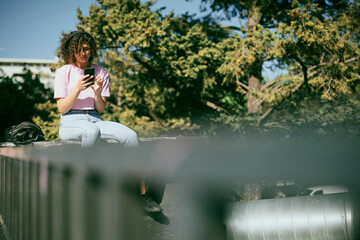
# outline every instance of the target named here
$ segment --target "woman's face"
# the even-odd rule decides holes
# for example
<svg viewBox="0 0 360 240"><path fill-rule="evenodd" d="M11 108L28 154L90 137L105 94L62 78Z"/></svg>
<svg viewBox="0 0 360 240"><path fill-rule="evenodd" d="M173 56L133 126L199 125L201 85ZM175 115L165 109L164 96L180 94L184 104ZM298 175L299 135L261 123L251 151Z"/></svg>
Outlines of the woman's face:
<svg viewBox="0 0 360 240"><path fill-rule="evenodd" d="M85 64L89 63L89 61L91 54L91 50L89 45L87 44L89 43L83 43L81 44L80 45L78 51L75 55L76 63L78 63L82 65Z"/></svg>

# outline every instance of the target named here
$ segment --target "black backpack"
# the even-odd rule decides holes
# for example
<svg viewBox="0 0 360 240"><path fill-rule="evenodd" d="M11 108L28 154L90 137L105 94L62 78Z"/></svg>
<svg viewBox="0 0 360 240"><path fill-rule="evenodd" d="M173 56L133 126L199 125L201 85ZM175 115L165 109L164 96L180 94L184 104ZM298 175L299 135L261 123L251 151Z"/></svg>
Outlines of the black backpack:
<svg viewBox="0 0 360 240"><path fill-rule="evenodd" d="M6 141L9 142L15 143L15 145L24 145L29 144L36 141L45 141L44 134L39 126L32 122L22 122L22 123L10 127L5 130L5 133Z"/></svg>

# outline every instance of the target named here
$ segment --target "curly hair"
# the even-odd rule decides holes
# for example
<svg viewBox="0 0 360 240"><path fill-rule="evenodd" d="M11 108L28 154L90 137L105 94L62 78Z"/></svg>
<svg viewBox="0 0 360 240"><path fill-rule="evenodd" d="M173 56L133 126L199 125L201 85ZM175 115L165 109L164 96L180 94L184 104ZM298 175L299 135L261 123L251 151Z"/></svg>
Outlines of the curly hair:
<svg viewBox="0 0 360 240"><path fill-rule="evenodd" d="M89 61L91 62L97 55L97 48L96 43L94 39L89 33L81 31L73 31L65 35L64 33L64 35L60 42L59 51L59 57L63 58L65 62L65 64L74 64L76 61L75 54L79 52L81 48L80 47L83 43L87 43L89 45L91 53Z"/></svg>

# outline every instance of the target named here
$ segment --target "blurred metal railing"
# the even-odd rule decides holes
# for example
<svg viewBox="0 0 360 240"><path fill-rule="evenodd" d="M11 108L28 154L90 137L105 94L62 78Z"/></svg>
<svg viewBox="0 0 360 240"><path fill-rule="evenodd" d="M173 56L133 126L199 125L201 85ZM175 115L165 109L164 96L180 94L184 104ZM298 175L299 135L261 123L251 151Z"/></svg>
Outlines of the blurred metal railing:
<svg viewBox="0 0 360 240"><path fill-rule="evenodd" d="M133 196L127 192L122 194L123 173L120 169L116 174L116 170L112 171L111 166L107 167L108 170L94 165L94 159L88 158L90 156L80 157L86 150L76 147L71 147L71 151L77 157L65 159L53 158L51 153L45 157L32 153L32 149L18 149L21 156L12 157L8 156L0 156L1 183L0 192L1 201L0 206L0 213L7 228L7 232L11 239L37 240L62 239L87 239L142 239L141 226L136 230L132 227L141 225L140 208L135 199L128 200ZM121 216L127 218L122 220Z"/></svg>
<svg viewBox="0 0 360 240"><path fill-rule="evenodd" d="M11 239L38 240L60 240L153 239L224 239L229 233L234 240L241 236L254 234L263 237L257 239L280 239L271 233L281 230L281 226L265 229L258 225L256 234L250 231L254 225L246 227L247 221L246 215L259 220L263 219L267 227L276 221L272 218L278 213L285 215L290 222L291 217L282 210L268 214L270 210L293 201L289 199L269 201L252 201L249 206L245 201L231 204L230 216L227 210L228 203L221 197L230 183L258 180L283 179L294 179L309 183L340 182L350 186L358 192L360 185L360 177L358 173L360 154L356 144L347 144L334 146L330 144L318 145L311 143L302 144L266 143L225 143L205 144L187 140L178 142L157 141L144 147L125 149L116 144L102 145L91 148L82 148L77 145L57 145L8 148L0 154L0 214ZM164 215L156 215L144 216L137 198L138 180L145 175L153 183L180 183L181 187L175 191L165 190L165 194L171 192L172 196L166 196L163 203ZM342 214L335 216L339 218L327 228L342 229L346 232L359 233L357 220L350 221L350 225L343 224ZM296 239L306 239L308 229L302 225L294 225L292 231L304 231ZM323 235L315 235L310 239L334 239L321 237L331 235L331 230L323 228ZM297 198L297 211L301 213L301 208L308 200ZM338 209L342 209L341 203L332 200ZM303 221L309 216L299 217L295 219ZM344 234L340 239L353 239ZM317 213L316 217L326 217L326 213L321 216ZM329 197L323 196L324 202ZM359 210L351 210L358 214Z"/></svg>

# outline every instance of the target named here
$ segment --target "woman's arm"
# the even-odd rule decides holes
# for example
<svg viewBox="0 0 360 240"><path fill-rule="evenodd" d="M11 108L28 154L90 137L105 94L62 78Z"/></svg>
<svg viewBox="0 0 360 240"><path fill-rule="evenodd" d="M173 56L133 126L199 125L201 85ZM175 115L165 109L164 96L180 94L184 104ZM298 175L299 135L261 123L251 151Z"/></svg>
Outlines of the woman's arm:
<svg viewBox="0 0 360 240"><path fill-rule="evenodd" d="M97 97L96 95L95 97L95 108L99 113L103 113L105 109L106 105L106 98L101 96Z"/></svg>
<svg viewBox="0 0 360 240"><path fill-rule="evenodd" d="M95 104L95 108L99 113L103 113L105 109L106 105L106 98L102 96L101 97L101 92L103 83L102 79L100 76L96 76L94 85L90 86L93 88L95 96L94 99Z"/></svg>
<svg viewBox="0 0 360 240"><path fill-rule="evenodd" d="M91 81L89 84L89 75L85 75L84 77L79 80L69 95L64 98L57 98L57 105L59 112L63 115L67 113L74 105L81 91L82 91L88 88L91 84Z"/></svg>

